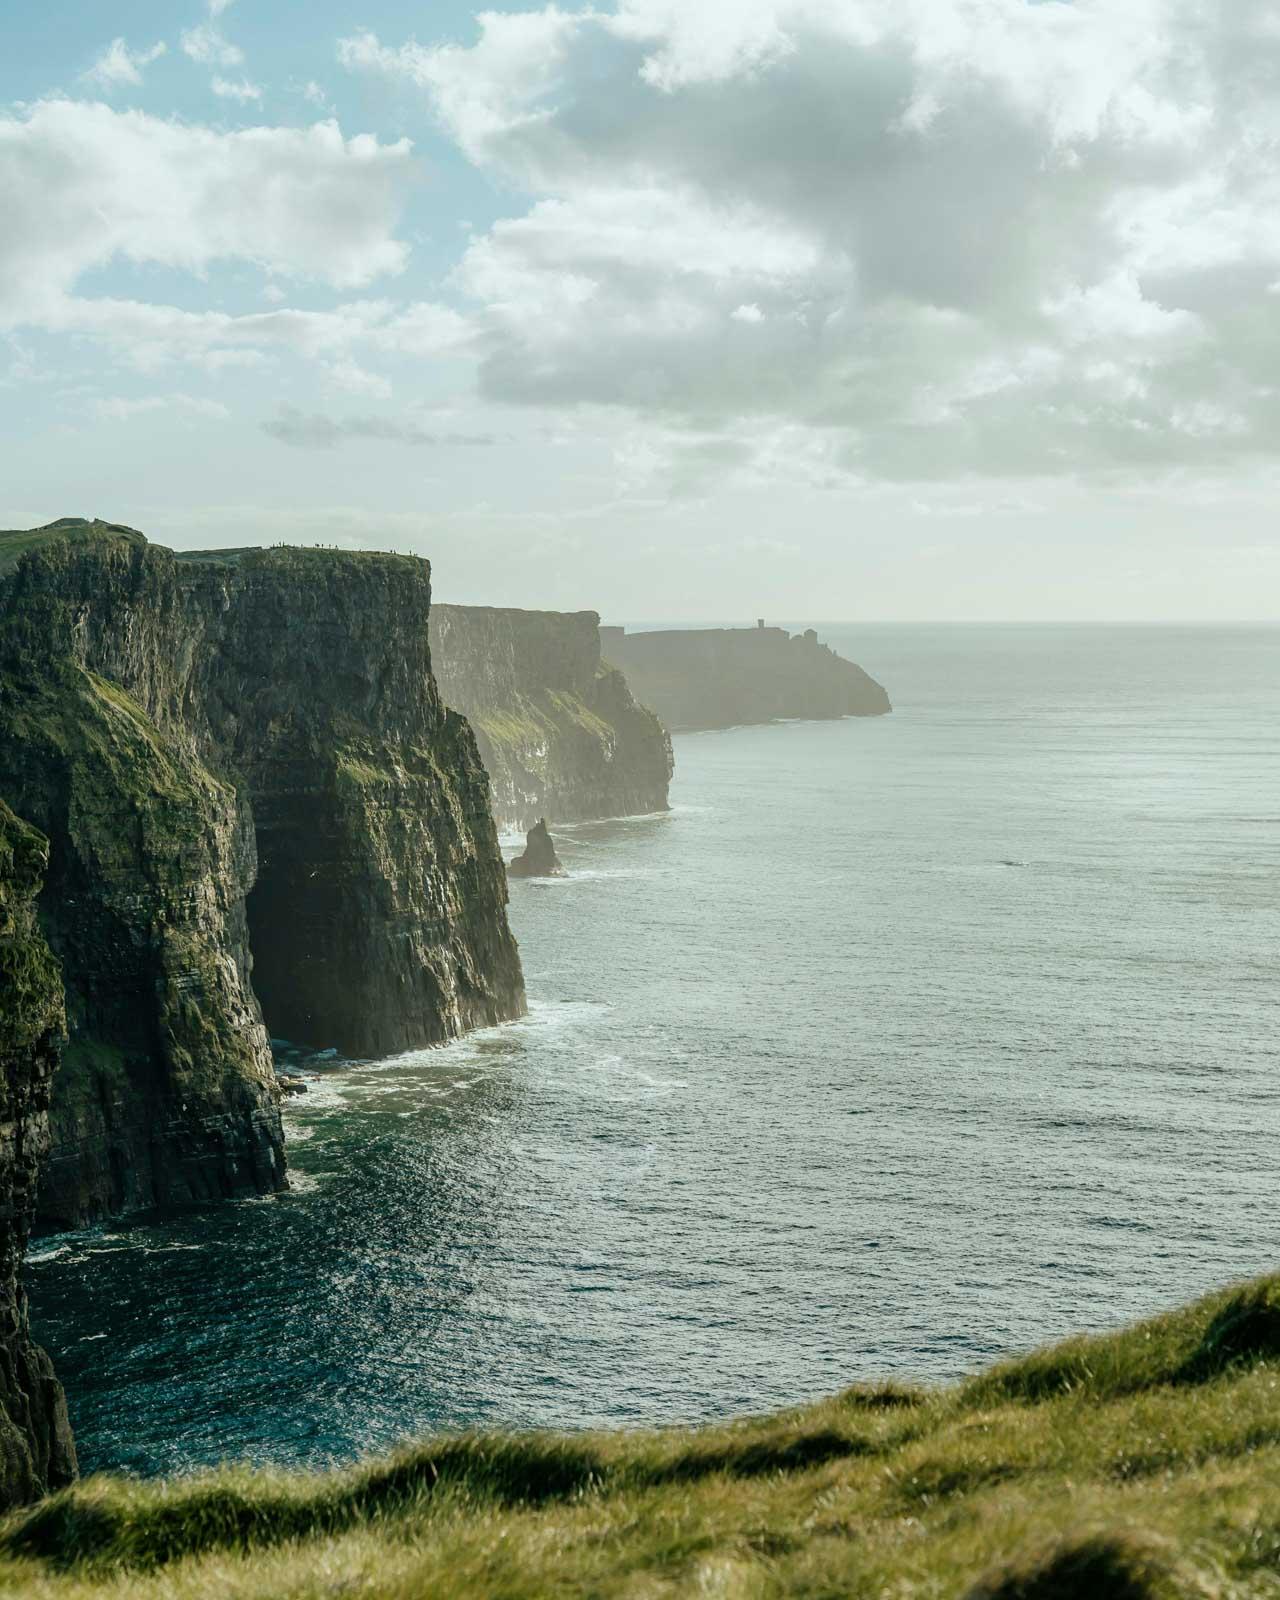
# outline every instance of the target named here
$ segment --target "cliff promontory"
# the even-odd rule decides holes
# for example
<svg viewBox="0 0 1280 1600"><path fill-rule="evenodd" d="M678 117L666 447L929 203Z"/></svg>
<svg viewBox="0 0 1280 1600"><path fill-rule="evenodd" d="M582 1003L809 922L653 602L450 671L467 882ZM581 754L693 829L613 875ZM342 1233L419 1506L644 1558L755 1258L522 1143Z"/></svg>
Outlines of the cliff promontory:
<svg viewBox="0 0 1280 1600"><path fill-rule="evenodd" d="M616 626L600 630L606 659L624 670L634 691L673 731L718 728L783 719L824 719L887 714L892 708L885 690L860 667L837 654L810 629L796 636L762 623L753 629L704 629L634 632Z"/></svg>
<svg viewBox="0 0 1280 1600"><path fill-rule="evenodd" d="M430 619L432 659L443 699L470 720L491 782L494 813L501 827L524 830L541 818L569 822L666 810L672 767L670 742L657 717L634 697L622 672L601 659L599 617L593 612L564 613L435 604Z"/></svg>
<svg viewBox="0 0 1280 1600"><path fill-rule="evenodd" d="M69 1040L53 1085L52 1144L39 1208L44 1222L70 1224L151 1204L175 1204L271 1190L284 1185L283 1144L268 1032L361 1057L425 1045L519 1014L524 1002L518 955L506 921L506 882L475 742L464 720L440 702L428 656L429 565L413 558L278 548L180 560L131 530L73 521L25 535L0 535L0 796L51 841L38 921L62 969Z"/></svg>

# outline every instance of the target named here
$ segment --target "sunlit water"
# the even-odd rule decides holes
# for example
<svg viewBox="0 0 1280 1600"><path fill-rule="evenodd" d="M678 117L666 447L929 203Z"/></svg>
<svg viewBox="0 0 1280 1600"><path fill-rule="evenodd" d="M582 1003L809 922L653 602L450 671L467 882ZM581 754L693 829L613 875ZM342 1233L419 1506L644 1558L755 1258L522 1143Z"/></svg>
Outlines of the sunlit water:
<svg viewBox="0 0 1280 1600"><path fill-rule="evenodd" d="M512 910L532 998L530 1019L446 1049L330 1073L287 1112L296 1191L285 1198L39 1242L30 1275L35 1321L67 1384L84 1466L170 1472L228 1457L310 1464L344 1459L422 1430L471 1424L626 1424L760 1410L879 1375L945 1378L1069 1330L1104 1327L1280 1262L1276 1148L1280 1025L1280 630L889 628L825 631L890 686L897 713L880 721L782 725L678 737L673 813L563 831L567 882L513 884Z"/></svg>

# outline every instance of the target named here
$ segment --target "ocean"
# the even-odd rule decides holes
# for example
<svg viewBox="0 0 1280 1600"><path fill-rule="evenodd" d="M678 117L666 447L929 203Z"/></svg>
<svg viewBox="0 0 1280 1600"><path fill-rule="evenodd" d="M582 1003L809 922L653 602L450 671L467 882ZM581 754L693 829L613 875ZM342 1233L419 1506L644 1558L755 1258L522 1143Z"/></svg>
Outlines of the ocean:
<svg viewBox="0 0 1280 1600"><path fill-rule="evenodd" d="M875 1378L946 1380L1059 1335L1107 1328L1280 1263L1276 1138L1280 1122L1280 628L828 625L819 633L887 684L896 712L879 720L781 724L678 736L671 813L555 830L569 879L512 883L511 917L526 963L530 1017L445 1048L361 1066L334 1066L286 1111L294 1192L175 1219L148 1218L36 1242L28 1273L34 1325L66 1385L83 1468L173 1473L230 1458L298 1466L340 1462L422 1432L471 1426L641 1425L759 1412Z"/></svg>

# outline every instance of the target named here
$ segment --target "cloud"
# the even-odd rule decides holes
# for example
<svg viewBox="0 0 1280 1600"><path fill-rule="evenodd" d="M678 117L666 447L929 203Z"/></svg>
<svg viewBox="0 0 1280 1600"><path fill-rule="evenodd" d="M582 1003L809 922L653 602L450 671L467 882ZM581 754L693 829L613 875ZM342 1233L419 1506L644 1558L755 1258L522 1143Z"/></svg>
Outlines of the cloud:
<svg viewBox="0 0 1280 1600"><path fill-rule="evenodd" d="M84 276L113 262L152 263L198 274L219 260L251 262L276 276L351 288L403 271L409 251L395 236L401 193L413 161L408 141L383 145L370 135L345 138L334 121L302 129L261 127L227 132L83 102L49 99L0 119L0 192L6 224L0 232L0 328L28 325L58 330L206 348L212 344L273 342L274 335L259 327L249 339L227 339L234 318L133 302L77 299L75 289ZM390 315L384 308L371 319L385 325ZM369 319L368 312L355 312L338 320Z"/></svg>
<svg viewBox="0 0 1280 1600"><path fill-rule="evenodd" d="M145 68L167 53L165 41L159 41L148 50L131 51L123 38L115 38L94 64L82 76L87 81L109 90L125 85L138 87L142 82Z"/></svg>
<svg viewBox="0 0 1280 1600"><path fill-rule="evenodd" d="M367 31L341 41L338 57L349 70L393 76L422 90L442 126L476 166L529 199L470 244L454 282L474 303L483 393L499 402L612 405L691 435L695 474L709 434L770 439L780 427L809 430L825 469L848 478L1143 472L1188 459L1214 467L1272 450L1280 417L1280 328L1272 286L1280 284L1279 35L1269 0L1075 0L838 0L619 0L615 10L484 12L474 46L389 45Z"/></svg>
<svg viewBox="0 0 1280 1600"><path fill-rule="evenodd" d="M210 87L216 96L241 102L256 102L262 100L263 90L243 77L238 83L216 75L212 78Z"/></svg>
<svg viewBox="0 0 1280 1600"><path fill-rule="evenodd" d="M98 398L93 405L94 414L103 420L129 421L138 416L161 411L171 414L176 413L190 417L208 420L224 420L231 415L229 409L220 402L183 393L174 393L136 398L116 397Z"/></svg>
<svg viewBox="0 0 1280 1600"><path fill-rule="evenodd" d="M351 360L341 360L329 364L327 369L329 381L336 387L351 393L364 394L380 399L390 399L393 391L390 382L383 376L368 370Z"/></svg>
<svg viewBox="0 0 1280 1600"><path fill-rule="evenodd" d="M384 355L448 358L467 354L475 338L469 322L454 310L428 302L399 305L387 300L348 300L329 311L303 311L283 306L269 311L236 316L218 311L191 312L177 307L130 300L64 297L46 306L38 324L50 331L100 340L137 370L153 371L179 360L215 369L237 362L245 365L280 352L329 363L350 359L356 350Z"/></svg>
<svg viewBox="0 0 1280 1600"><path fill-rule="evenodd" d="M373 416L351 416L337 420L322 414L308 414L292 406L281 405L277 417L261 424L263 432L283 443L294 447L330 450L352 440L370 440L395 443L417 447L489 447L500 442L494 434L439 433L427 430L414 423Z"/></svg>
<svg viewBox="0 0 1280 1600"><path fill-rule="evenodd" d="M234 0L208 0L208 10L211 17L217 17L223 14L234 2Z"/></svg>
<svg viewBox="0 0 1280 1600"><path fill-rule="evenodd" d="M181 37L181 48L186 55L199 64L227 68L241 65L244 60L244 52L229 40L213 24L205 23L184 31Z"/></svg>

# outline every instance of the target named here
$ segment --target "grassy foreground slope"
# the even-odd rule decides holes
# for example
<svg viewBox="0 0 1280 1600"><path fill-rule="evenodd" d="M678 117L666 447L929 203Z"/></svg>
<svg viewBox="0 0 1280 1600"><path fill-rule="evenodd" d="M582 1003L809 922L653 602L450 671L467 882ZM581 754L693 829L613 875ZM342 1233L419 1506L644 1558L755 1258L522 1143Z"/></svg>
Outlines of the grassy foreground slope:
<svg viewBox="0 0 1280 1600"><path fill-rule="evenodd" d="M942 1391L858 1388L809 1408L729 1425L649 1433L477 1436L429 1442L343 1475L304 1477L233 1471L161 1486L95 1478L11 1519L0 1528L0 1596L201 1597L529 1597L786 1596L1073 1597L1280 1596L1280 1275L1243 1286L1113 1336L1074 1340Z"/></svg>

